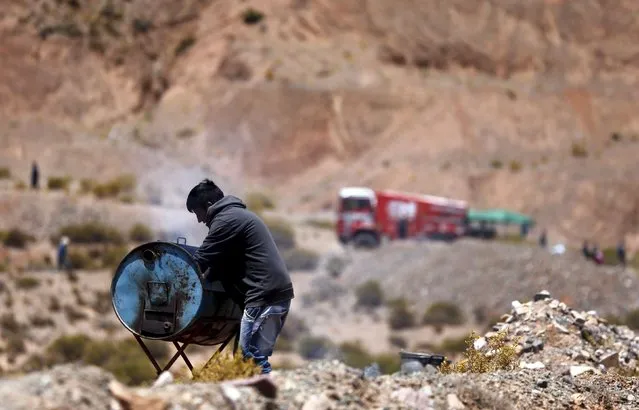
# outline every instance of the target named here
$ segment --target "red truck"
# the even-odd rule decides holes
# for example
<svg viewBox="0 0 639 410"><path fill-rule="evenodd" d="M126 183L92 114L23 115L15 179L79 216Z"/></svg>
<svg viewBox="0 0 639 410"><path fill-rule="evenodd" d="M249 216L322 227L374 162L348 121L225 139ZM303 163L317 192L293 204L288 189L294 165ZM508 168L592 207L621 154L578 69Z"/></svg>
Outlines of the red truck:
<svg viewBox="0 0 639 410"><path fill-rule="evenodd" d="M339 191L338 206L337 234L341 244L352 243L360 247L377 247L383 238L391 240L408 238L423 237L446 239L454 239L464 235L466 231L468 210L468 204L464 201L429 195L383 190L375 190L364 187L344 187Z"/></svg>

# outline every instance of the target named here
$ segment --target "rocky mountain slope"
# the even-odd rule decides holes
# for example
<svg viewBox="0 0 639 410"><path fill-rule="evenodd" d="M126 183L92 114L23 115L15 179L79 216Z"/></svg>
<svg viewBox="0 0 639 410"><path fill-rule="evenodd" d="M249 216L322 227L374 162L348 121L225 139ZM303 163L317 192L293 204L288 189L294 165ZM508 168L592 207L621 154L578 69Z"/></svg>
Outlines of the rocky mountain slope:
<svg viewBox="0 0 639 410"><path fill-rule="evenodd" d="M632 41L639 29L634 18L638 5L631 1L438 1L302 1L296 0L152 2L142 0L93 2L39 0L1 1L0 32L4 40L0 58L1 160L23 176L32 159L41 161L46 173L82 173L92 177L129 170L143 176L173 160L167 170L194 170L190 178L173 178L171 171L161 173L167 187L193 182L202 172L222 178L230 189L255 184L269 185L279 193L283 206L314 209L330 205L338 188L345 183L413 190L467 199L477 206L505 206L533 214L554 236L577 243L587 236L611 245L623 236L633 239L639 223L636 182L639 127L636 118L637 45ZM138 162L147 152L159 154L155 163ZM110 139L125 141L116 147L107 144Z"/></svg>
<svg viewBox="0 0 639 410"><path fill-rule="evenodd" d="M349 368L336 361L315 362L301 369L275 372L270 380L253 379L215 384L183 382L172 383L172 377L163 377L152 387L129 389L114 381L112 376L94 367L85 367L79 364L61 366L45 371L0 381L0 397L10 410L33 408L50 409L71 406L76 409L114 408L119 409L163 409L177 407L188 409L216 408L231 409L291 408L309 410L336 408L443 409L503 409L546 408L627 409L638 407L639 387L636 377L628 376L635 372L639 353L639 338L624 326L611 325L595 314L575 310L541 292L525 304L513 300L513 308L494 329L509 335L506 346L514 346L513 354L505 354L489 342L495 333L476 339L469 349L468 362L476 371L465 373L442 373L430 364L420 369L406 364L398 374L380 376L373 365L364 371ZM508 359L497 364L491 357Z"/></svg>

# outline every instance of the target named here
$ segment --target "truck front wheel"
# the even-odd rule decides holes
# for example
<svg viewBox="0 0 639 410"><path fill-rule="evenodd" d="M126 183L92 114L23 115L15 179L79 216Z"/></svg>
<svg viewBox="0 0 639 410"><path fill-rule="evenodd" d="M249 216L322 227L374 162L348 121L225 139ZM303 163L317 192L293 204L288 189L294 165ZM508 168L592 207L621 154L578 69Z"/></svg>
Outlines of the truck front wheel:
<svg viewBox="0 0 639 410"><path fill-rule="evenodd" d="M359 232L354 236L353 240L353 244L355 248L365 248L369 249L379 247L379 241L376 235L370 232Z"/></svg>

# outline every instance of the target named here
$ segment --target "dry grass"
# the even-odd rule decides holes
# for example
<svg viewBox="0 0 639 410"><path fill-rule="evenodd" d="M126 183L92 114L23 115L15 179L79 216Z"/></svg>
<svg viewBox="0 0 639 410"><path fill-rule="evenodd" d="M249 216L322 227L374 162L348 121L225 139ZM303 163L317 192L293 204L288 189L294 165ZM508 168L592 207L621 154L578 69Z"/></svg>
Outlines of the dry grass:
<svg viewBox="0 0 639 410"><path fill-rule="evenodd" d="M229 380L252 377L258 375L261 371L260 367L251 360L244 360L240 353L233 355L227 352L215 353L201 369L194 370L193 375L193 381L198 382L219 382Z"/></svg>
<svg viewBox="0 0 639 410"><path fill-rule="evenodd" d="M487 339L487 345L483 350L479 351L474 348L474 342L480 337L473 332L466 341L467 348L463 354L464 358L455 363L450 363L444 362L440 368L442 373L482 373L491 372L499 370L511 370L516 368L517 362L516 342L508 343L506 332L500 332L495 336Z"/></svg>

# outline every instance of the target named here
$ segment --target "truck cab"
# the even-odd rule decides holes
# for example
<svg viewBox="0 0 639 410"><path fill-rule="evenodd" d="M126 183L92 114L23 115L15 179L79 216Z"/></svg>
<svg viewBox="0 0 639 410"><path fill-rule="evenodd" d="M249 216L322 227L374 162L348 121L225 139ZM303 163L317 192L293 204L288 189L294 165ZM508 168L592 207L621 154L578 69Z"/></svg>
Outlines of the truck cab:
<svg viewBox="0 0 639 410"><path fill-rule="evenodd" d="M377 206L377 198L375 192L371 188L353 187L348 187L340 189L338 197L338 217L336 226L338 239L343 244L353 243L356 247L374 247L378 246L380 240L378 231L376 218Z"/></svg>

